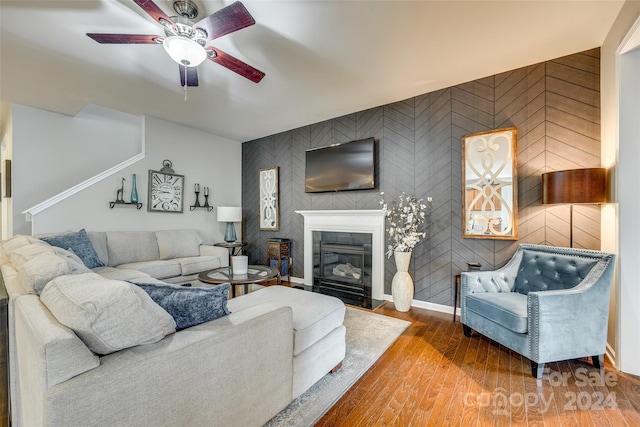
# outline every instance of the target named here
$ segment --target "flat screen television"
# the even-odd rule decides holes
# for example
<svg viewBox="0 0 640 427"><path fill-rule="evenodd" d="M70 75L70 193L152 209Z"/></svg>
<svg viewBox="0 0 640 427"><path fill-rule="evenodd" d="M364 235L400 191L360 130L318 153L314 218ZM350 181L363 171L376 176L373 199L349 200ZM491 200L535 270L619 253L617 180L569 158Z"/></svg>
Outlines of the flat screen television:
<svg viewBox="0 0 640 427"><path fill-rule="evenodd" d="M375 188L375 138L369 138L355 141L312 149L306 151L305 183L305 192L312 193L370 189Z"/></svg>

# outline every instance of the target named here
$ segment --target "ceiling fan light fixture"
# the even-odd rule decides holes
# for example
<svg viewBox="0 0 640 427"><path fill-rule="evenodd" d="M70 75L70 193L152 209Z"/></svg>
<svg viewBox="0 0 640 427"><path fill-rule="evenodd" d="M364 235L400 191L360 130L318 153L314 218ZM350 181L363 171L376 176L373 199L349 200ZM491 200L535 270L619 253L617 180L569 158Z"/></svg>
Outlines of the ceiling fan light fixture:
<svg viewBox="0 0 640 427"><path fill-rule="evenodd" d="M163 46L166 51L175 62L186 67L196 67L207 59L207 54L203 46L202 46L193 40L182 36L172 36L164 39Z"/></svg>

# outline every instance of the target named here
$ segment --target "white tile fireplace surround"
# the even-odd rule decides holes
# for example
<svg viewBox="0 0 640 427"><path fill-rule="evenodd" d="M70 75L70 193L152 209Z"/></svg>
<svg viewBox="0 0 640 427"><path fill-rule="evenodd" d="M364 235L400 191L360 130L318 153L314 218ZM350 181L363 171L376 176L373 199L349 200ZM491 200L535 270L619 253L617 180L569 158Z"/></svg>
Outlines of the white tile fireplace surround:
<svg viewBox="0 0 640 427"><path fill-rule="evenodd" d="M372 298L378 300L384 300L384 246L385 216L382 210L312 210L308 211L295 211L304 217L304 285L313 286L313 243L312 232L317 231L323 231L372 234Z"/></svg>

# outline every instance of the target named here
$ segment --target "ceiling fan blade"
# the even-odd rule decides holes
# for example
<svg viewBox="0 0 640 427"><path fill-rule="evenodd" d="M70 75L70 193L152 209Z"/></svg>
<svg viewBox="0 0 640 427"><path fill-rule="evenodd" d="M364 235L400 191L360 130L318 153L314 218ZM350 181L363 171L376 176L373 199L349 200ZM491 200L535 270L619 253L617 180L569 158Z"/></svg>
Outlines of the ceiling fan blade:
<svg viewBox="0 0 640 427"><path fill-rule="evenodd" d="M207 47L206 50L215 52L216 56L210 57L208 59L219 64L240 75L256 83L260 82L265 75L266 74L228 54L216 48L211 47Z"/></svg>
<svg viewBox="0 0 640 427"><path fill-rule="evenodd" d="M194 24L194 28L200 28L206 31L208 35L207 40L211 40L255 24L255 20L240 1L238 1L214 13Z"/></svg>
<svg viewBox="0 0 640 427"><path fill-rule="evenodd" d="M186 82L188 87L198 86L198 75L196 67L186 67L179 64L179 69L181 82L181 86L184 87L185 85L185 69L186 71Z"/></svg>
<svg viewBox="0 0 640 427"><path fill-rule="evenodd" d="M112 34L90 33L86 34L97 42L105 44L156 44L162 41L162 37L155 35L146 35L124 34Z"/></svg>
<svg viewBox="0 0 640 427"><path fill-rule="evenodd" d="M171 26L175 25L172 19L163 12L153 1L149 0L132 0L140 7L155 20L163 26L162 20L167 21Z"/></svg>

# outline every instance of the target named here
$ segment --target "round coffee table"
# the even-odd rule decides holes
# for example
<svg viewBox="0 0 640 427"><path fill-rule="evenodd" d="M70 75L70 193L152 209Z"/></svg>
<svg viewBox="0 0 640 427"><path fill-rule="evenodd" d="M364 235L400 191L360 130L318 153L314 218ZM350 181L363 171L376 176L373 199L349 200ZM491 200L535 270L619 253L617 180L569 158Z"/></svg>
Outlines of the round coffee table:
<svg viewBox="0 0 640 427"><path fill-rule="evenodd" d="M278 270L268 266L258 265L248 265L247 274L234 274L232 267L221 267L199 273L198 279L203 283L212 284L217 284L230 283L232 288L232 297L236 297L235 285L244 285L244 293L248 293L248 284L259 283L269 281L279 276Z"/></svg>

